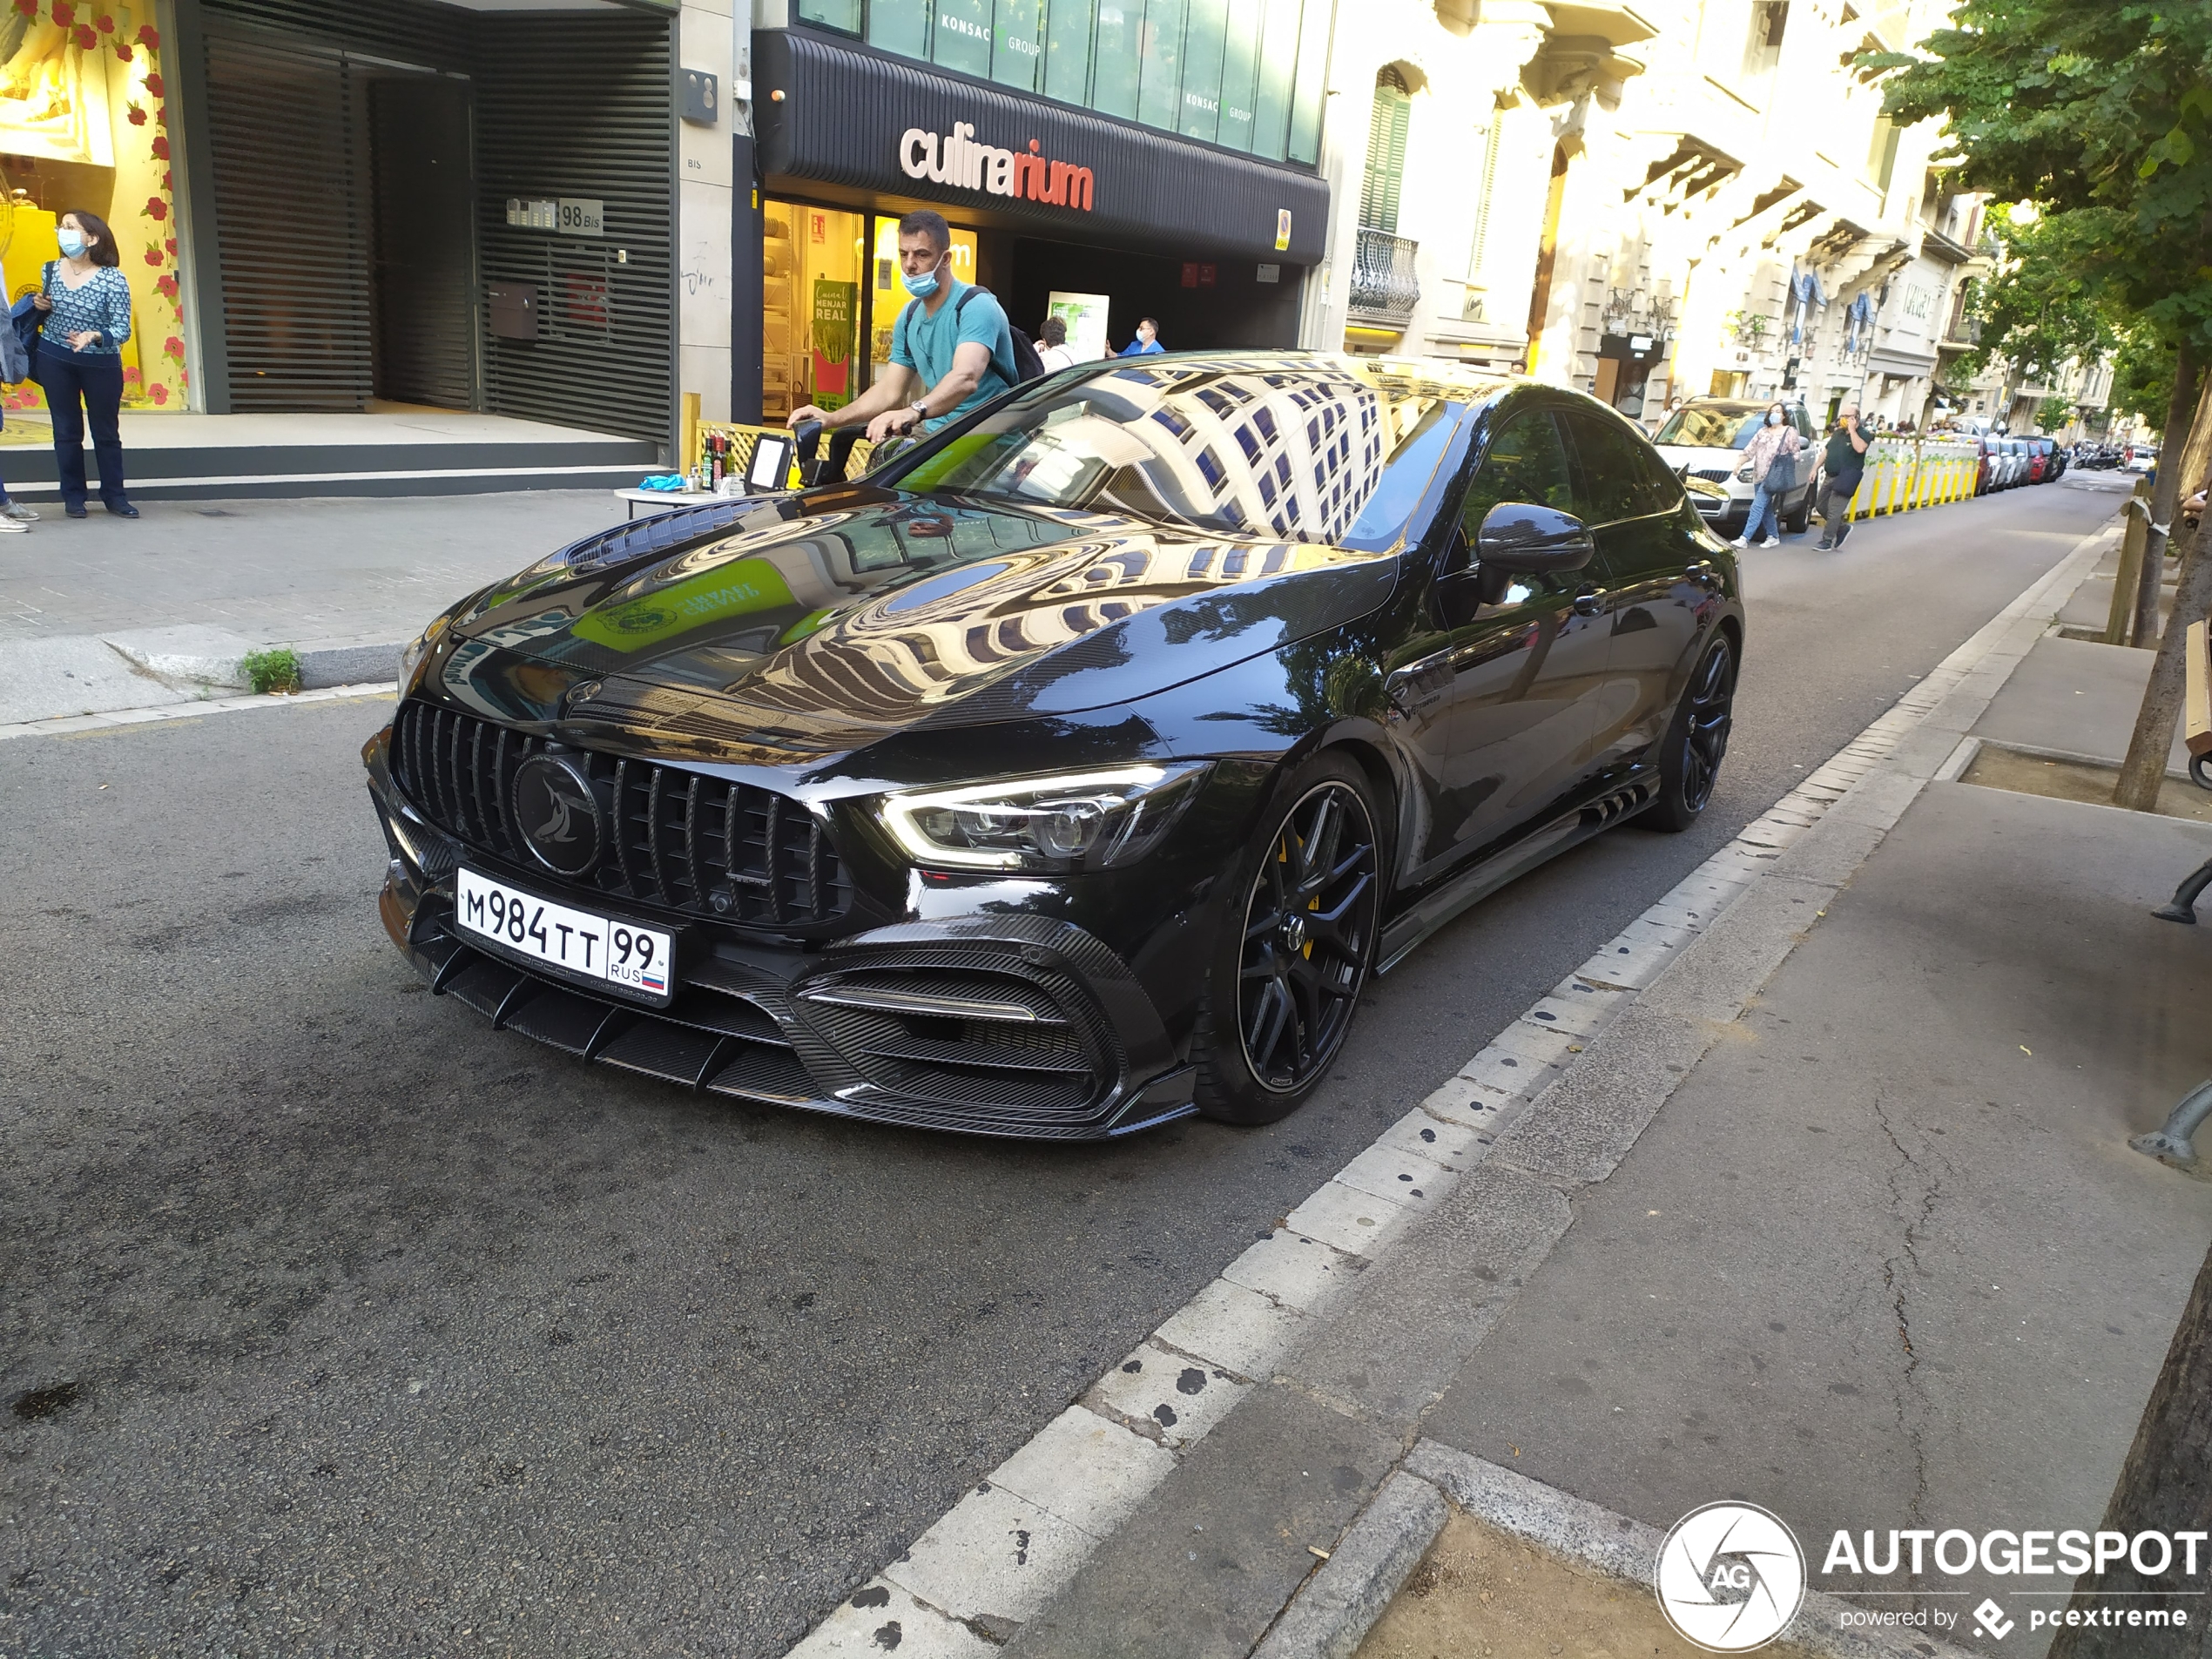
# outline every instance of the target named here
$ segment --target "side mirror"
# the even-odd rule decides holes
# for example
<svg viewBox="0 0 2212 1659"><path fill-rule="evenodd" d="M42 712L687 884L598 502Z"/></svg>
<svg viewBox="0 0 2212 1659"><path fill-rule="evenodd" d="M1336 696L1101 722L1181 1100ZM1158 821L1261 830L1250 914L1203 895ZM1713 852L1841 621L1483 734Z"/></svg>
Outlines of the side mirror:
<svg viewBox="0 0 2212 1659"><path fill-rule="evenodd" d="M1579 570L1590 563L1596 547L1590 531L1577 517L1552 509L1528 503L1501 502L1489 509L1477 534L1475 551L1481 569L1521 573L1548 573Z"/></svg>

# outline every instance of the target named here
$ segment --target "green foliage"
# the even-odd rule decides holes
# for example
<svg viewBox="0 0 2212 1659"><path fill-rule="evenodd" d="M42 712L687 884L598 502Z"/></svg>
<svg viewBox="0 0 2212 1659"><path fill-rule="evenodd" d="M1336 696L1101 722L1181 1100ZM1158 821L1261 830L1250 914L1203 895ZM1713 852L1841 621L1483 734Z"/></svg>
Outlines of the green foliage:
<svg viewBox="0 0 2212 1659"><path fill-rule="evenodd" d="M2066 397L2054 395L2045 400L2039 408L2035 423L2047 433L2057 431L2071 424L2074 418L2074 404Z"/></svg>
<svg viewBox="0 0 2212 1659"><path fill-rule="evenodd" d="M2087 209L2042 218L2016 215L2000 206L1990 212L1990 229L2005 250L2005 258L1994 275L1977 283L1970 304L1982 325L1979 344L1962 357L1969 375L1978 374L1993 356L2005 358L2031 381L2045 378L2068 360L2092 361L2114 346L2119 334L2085 270L2094 265L2099 248L2114 234L2108 210Z"/></svg>
<svg viewBox="0 0 2212 1659"><path fill-rule="evenodd" d="M2114 354L2110 407L2116 413L2135 415L2156 430L2163 428L2177 371L2175 346L2153 328L2141 325L2126 331Z"/></svg>
<svg viewBox="0 0 2212 1659"><path fill-rule="evenodd" d="M2114 303L2212 347L2212 0L1965 0L1918 52L1862 54L1862 65L1887 71L1884 111L1900 124L1942 116L1961 184L2005 200L2030 200L2046 213L2100 212L2104 237L2082 240L2084 282Z"/></svg>
<svg viewBox="0 0 2212 1659"><path fill-rule="evenodd" d="M301 666L296 653L288 647L249 652L242 658L240 665L253 691L259 694L293 694L301 690Z"/></svg>

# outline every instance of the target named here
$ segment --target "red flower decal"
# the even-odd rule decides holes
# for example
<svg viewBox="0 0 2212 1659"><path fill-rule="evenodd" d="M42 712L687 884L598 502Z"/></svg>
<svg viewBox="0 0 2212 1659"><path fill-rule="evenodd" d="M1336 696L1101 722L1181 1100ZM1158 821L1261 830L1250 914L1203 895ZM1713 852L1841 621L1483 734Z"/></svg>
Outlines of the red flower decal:
<svg viewBox="0 0 2212 1659"><path fill-rule="evenodd" d="M165 405L168 400L168 387L157 381L149 389L149 395L157 405Z"/></svg>
<svg viewBox="0 0 2212 1659"><path fill-rule="evenodd" d="M99 43L97 32L89 25L80 24L76 26L72 33L72 40L80 51L90 51L97 50Z"/></svg>
<svg viewBox="0 0 2212 1659"><path fill-rule="evenodd" d="M104 14L96 17L96 24L100 33L111 34L115 32L116 26L112 17Z"/></svg>
<svg viewBox="0 0 2212 1659"><path fill-rule="evenodd" d="M57 26L65 29L71 27L75 21L74 10L69 0L53 0L51 10L51 20Z"/></svg>
<svg viewBox="0 0 2212 1659"><path fill-rule="evenodd" d="M162 179L162 188L165 192L173 194L173 183L172 172L165 170Z"/></svg>
<svg viewBox="0 0 2212 1659"><path fill-rule="evenodd" d="M125 368L123 378L125 386L136 386L143 383L143 371L137 368Z"/></svg>
<svg viewBox="0 0 2212 1659"><path fill-rule="evenodd" d="M158 222L167 219L169 210L167 203L159 196L150 197L144 210L145 213Z"/></svg>
<svg viewBox="0 0 2212 1659"><path fill-rule="evenodd" d="M170 156L169 142L165 135L157 135L152 140L150 145L151 154L165 161Z"/></svg>
<svg viewBox="0 0 2212 1659"><path fill-rule="evenodd" d="M126 63L132 61L133 56L133 48L128 44L118 39L114 44L114 50L118 59Z"/></svg>
<svg viewBox="0 0 2212 1659"><path fill-rule="evenodd" d="M179 337L172 335L166 338L164 344L164 354L181 361L185 354L185 344Z"/></svg>
<svg viewBox="0 0 2212 1659"><path fill-rule="evenodd" d="M160 42L158 31L151 24L141 25L135 37L136 42L152 50L158 50Z"/></svg>
<svg viewBox="0 0 2212 1659"><path fill-rule="evenodd" d="M128 105L127 118L130 124L135 126L143 126L146 121L146 114L142 107L134 103Z"/></svg>
<svg viewBox="0 0 2212 1659"><path fill-rule="evenodd" d="M177 239L172 237L165 239L165 251L173 257L177 253L178 246Z"/></svg>
<svg viewBox="0 0 2212 1659"><path fill-rule="evenodd" d="M15 0L15 8L17 12L28 17L35 19L38 12L38 0Z"/></svg>
<svg viewBox="0 0 2212 1659"><path fill-rule="evenodd" d="M165 96L165 87L162 77L158 73L150 73L145 77L145 84L149 92L157 98Z"/></svg>
<svg viewBox="0 0 2212 1659"><path fill-rule="evenodd" d="M165 105L156 107L154 113L154 118L157 123L165 126L167 121Z"/></svg>
<svg viewBox="0 0 2212 1659"><path fill-rule="evenodd" d="M158 278L154 285L155 291L165 298L174 300L179 295L179 281L175 273L165 273Z"/></svg>

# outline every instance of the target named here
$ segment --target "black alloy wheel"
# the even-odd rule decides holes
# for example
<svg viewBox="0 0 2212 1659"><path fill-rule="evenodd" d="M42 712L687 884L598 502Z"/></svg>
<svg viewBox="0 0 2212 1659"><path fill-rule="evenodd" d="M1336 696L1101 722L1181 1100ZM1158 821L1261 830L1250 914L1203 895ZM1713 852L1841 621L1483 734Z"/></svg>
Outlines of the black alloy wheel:
<svg viewBox="0 0 2212 1659"><path fill-rule="evenodd" d="M1736 670L1732 645L1728 633L1716 633L1692 676L1662 745L1660 759L1660 792L1657 804L1634 820L1650 828L1670 833L1685 829L1701 814L1711 799L1731 730Z"/></svg>
<svg viewBox="0 0 2212 1659"><path fill-rule="evenodd" d="M1271 832L1243 862L1234 934L1225 931L1193 1051L1201 1062L1201 1105L1208 1116L1244 1124L1274 1122L1295 1109L1320 1083L1342 1049L1369 968L1379 930L1381 860L1366 779L1349 761L1325 755L1301 769L1285 792L1290 804L1271 813ZM1234 1017L1235 1035L1220 1028Z"/></svg>

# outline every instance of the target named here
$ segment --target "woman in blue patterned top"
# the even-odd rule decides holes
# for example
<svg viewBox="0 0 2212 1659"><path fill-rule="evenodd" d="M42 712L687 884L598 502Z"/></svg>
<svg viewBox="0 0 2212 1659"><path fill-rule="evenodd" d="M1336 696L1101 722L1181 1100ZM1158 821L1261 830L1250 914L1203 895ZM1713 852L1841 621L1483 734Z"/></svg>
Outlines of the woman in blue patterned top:
<svg viewBox="0 0 2212 1659"><path fill-rule="evenodd" d="M110 513L132 519L140 516L125 495L118 419L124 378L118 349L131 334L132 297L109 227L97 214L75 211L63 215L57 230L62 259L47 264L36 306L45 315L33 373L44 389L51 417L61 492L67 516L85 517L87 482L82 442L88 417L98 461L102 502Z"/></svg>

